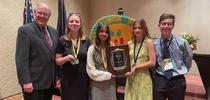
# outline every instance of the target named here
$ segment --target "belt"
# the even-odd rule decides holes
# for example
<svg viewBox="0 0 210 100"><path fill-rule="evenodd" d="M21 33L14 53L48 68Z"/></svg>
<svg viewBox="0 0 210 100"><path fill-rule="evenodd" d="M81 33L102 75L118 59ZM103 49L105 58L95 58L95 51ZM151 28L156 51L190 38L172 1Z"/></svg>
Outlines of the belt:
<svg viewBox="0 0 210 100"><path fill-rule="evenodd" d="M174 76L169 80L174 80L181 79L185 78L184 75L176 75L178 76ZM168 79L166 77L157 73L155 74L157 75L166 79Z"/></svg>

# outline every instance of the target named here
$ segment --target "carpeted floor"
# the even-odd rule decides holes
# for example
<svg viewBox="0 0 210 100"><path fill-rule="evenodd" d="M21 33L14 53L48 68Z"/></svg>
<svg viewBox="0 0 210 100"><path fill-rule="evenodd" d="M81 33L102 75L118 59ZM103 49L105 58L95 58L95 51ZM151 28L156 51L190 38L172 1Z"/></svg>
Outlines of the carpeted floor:
<svg viewBox="0 0 210 100"><path fill-rule="evenodd" d="M201 79L199 75L193 74L187 74L186 76L185 74L187 85L185 100L206 100L205 97L205 90ZM13 96L8 97L4 99L0 99L1 100L24 100L21 93L20 93L18 94L17 94ZM60 98L61 97L53 96L52 100L60 100Z"/></svg>
<svg viewBox="0 0 210 100"><path fill-rule="evenodd" d="M4 99L0 99L3 100L24 100L22 94L23 93L20 93L6 98Z"/></svg>

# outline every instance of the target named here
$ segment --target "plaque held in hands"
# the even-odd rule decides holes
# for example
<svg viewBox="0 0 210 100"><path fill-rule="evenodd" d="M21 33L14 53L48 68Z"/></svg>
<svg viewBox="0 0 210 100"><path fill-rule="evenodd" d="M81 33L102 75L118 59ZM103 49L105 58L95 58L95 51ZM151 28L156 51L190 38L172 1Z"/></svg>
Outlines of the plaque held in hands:
<svg viewBox="0 0 210 100"><path fill-rule="evenodd" d="M108 71L112 73L112 74L117 76L118 77L124 77L126 72L129 72L131 70L130 59L129 52L129 48L127 44L123 44L123 45L110 46L107 48L106 49L106 55L107 59Z"/></svg>

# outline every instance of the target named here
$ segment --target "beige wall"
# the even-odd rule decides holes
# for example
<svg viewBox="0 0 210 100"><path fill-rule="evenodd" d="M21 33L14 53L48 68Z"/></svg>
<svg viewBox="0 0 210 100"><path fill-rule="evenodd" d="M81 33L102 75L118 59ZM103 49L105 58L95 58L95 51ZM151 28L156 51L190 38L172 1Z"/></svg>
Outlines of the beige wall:
<svg viewBox="0 0 210 100"><path fill-rule="evenodd" d="M210 1L208 0L156 0L91 0L91 25L93 25L97 20L106 15L115 14L116 14L117 10L120 6L124 8L125 15L129 16L136 19L144 18L146 21L148 25L150 33L152 37L157 37L160 35L159 32L157 25L158 25L159 16L163 13L172 13L176 15L176 23L173 32L177 33L184 32L190 32L196 35L194 36L199 35L200 39L197 44L198 50L204 52L210 52L210 45L205 44L210 42L210 39L208 39L210 36L210 32L209 28L210 24L210 15L209 11L210 7Z"/></svg>
<svg viewBox="0 0 210 100"><path fill-rule="evenodd" d="M0 35L1 33L0 40L0 99L21 92L20 87L17 81L16 72L15 61L14 57L15 53L16 38L17 34L17 30L20 25L22 25L23 21L22 15L23 15L24 0L0 0L0 28ZM89 24L89 4L88 0L66 0L66 9L69 13L69 11L77 12L81 13L83 21L83 25L85 26L85 31L87 32L90 30L87 28ZM32 0L33 7L34 7L36 3L41 2L47 3L50 7L52 11L52 15L50 19L48 24L56 28L57 22L57 0Z"/></svg>
<svg viewBox="0 0 210 100"><path fill-rule="evenodd" d="M8 95L16 93L19 91L18 85L16 77L15 65L14 58L15 44L16 38L16 34L18 26L22 24L21 18L22 13L19 9L23 9L23 3L19 2L13 3L13 0L1 0L0 3L0 14L1 18L0 23L0 35L1 33L0 40L0 81L1 79L0 86L0 98L1 98ZM20 13L21 15L19 15Z"/></svg>

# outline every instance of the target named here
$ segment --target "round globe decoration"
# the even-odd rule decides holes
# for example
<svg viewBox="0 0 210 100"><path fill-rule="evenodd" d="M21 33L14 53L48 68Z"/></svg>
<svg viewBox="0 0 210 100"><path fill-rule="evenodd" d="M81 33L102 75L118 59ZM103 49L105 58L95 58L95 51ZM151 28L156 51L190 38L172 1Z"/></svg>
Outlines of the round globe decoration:
<svg viewBox="0 0 210 100"><path fill-rule="evenodd" d="M107 15L109 16L105 16L100 19L96 22L92 28L90 35L90 37L93 43L94 43L95 38L96 30L99 24L99 23L103 22L108 24L110 29L112 43L117 44L115 45L120 44L125 44L129 41L130 41L132 34L132 24L134 21L135 20L127 16L121 15Z"/></svg>

